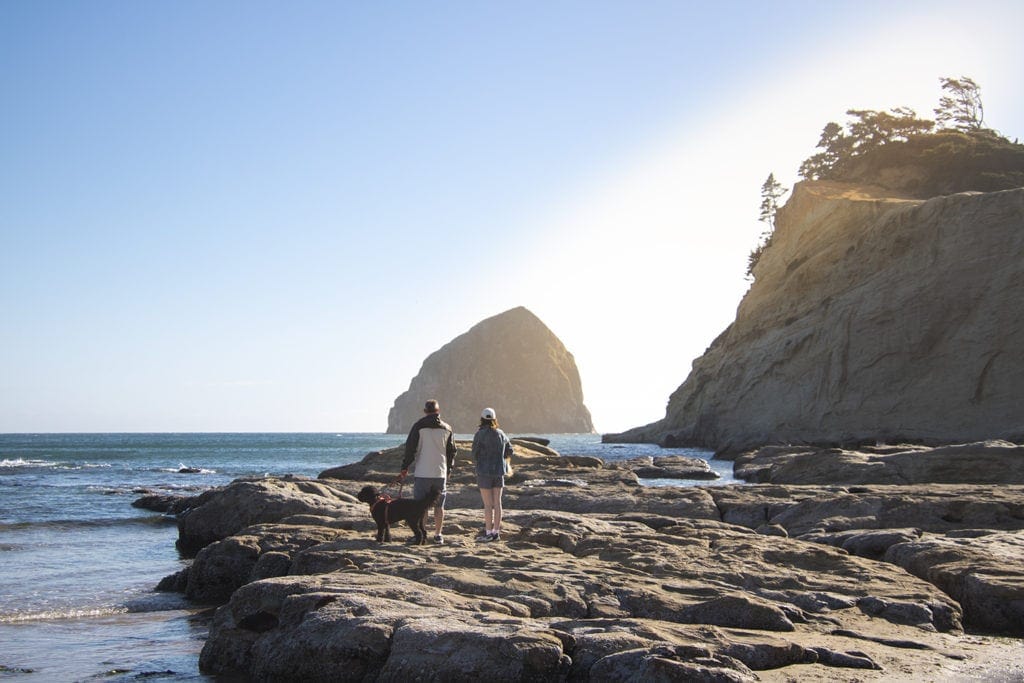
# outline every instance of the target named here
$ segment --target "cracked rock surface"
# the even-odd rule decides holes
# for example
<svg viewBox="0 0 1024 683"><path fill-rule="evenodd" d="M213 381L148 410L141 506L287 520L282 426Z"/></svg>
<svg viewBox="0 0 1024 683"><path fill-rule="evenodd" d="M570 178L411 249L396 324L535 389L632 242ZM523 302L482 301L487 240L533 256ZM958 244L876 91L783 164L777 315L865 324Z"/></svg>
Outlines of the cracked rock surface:
<svg viewBox="0 0 1024 683"><path fill-rule="evenodd" d="M180 518L191 538L222 536L199 550L191 567L165 581L164 588L180 590L195 600L220 604L199 662L205 672L257 680L636 680L943 680L984 670L1003 675L1019 662L1024 625L1019 610L1024 583L1022 487L935 485L874 486L764 485L683 488L639 486L630 465L615 466L518 444L517 470L507 489L501 542L474 542L480 527L479 495L467 482L473 465L462 460L452 481L443 545L406 545L410 531L396 528L393 543L377 544L367 506L351 497L365 482L386 483L393 475L397 449L368 455L364 461L318 480L291 478L240 481L207 495ZM202 511L228 509L236 530Z"/></svg>

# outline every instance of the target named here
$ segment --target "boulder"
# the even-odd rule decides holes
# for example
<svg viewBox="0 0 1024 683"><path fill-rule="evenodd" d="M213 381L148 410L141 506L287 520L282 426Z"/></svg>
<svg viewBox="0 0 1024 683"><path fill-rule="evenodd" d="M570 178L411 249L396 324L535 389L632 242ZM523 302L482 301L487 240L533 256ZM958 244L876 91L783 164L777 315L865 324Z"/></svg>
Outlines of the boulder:
<svg viewBox="0 0 1024 683"><path fill-rule="evenodd" d="M205 603L218 603L226 601L235 589L254 580L287 574L291 566L291 558L301 550L332 541L344 533L337 529L312 525L268 524L251 527L209 545L199 551L187 572L184 593L190 599Z"/></svg>
<svg viewBox="0 0 1024 683"><path fill-rule="evenodd" d="M178 516L178 546L183 552L194 553L208 544L221 540L254 524L277 521L285 517L302 513L317 514L333 514L345 505L358 503L353 495L334 488L327 482L299 477L267 478L240 478L214 494L206 494Z"/></svg>
<svg viewBox="0 0 1024 683"><path fill-rule="evenodd" d="M686 480L711 480L718 479L719 475L711 469L707 461L701 458L674 455L653 457L650 464L634 467L633 471L639 478L654 479L664 478Z"/></svg>
<svg viewBox="0 0 1024 683"><path fill-rule="evenodd" d="M556 678L570 666L557 637L521 619L500 618L504 610L499 603L484 611L481 601L391 576L338 574L270 579L250 584L236 591L227 607L218 611L199 660L202 670L220 674L243 674L254 680L303 680L314 681L416 678L426 670L435 678L461 680L485 676L497 680Z"/></svg>

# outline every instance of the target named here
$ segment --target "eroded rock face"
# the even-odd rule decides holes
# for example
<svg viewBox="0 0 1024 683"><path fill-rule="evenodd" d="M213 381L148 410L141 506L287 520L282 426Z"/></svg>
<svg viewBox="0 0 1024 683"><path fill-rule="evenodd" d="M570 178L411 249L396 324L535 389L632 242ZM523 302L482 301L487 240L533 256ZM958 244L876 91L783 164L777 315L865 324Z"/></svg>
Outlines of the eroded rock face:
<svg viewBox="0 0 1024 683"><path fill-rule="evenodd" d="M943 196L924 201L892 198L868 188L821 181L798 183L789 202L780 210L774 238L754 270L756 279L740 305L735 320L694 364L688 379L671 396L664 420L607 438L611 441L649 441L736 451L771 443L840 444L863 441L957 443L990 439L1024 440L1024 343L1024 189Z"/></svg>
<svg viewBox="0 0 1024 683"><path fill-rule="evenodd" d="M588 433L594 431L590 413L584 404L580 376L573 357L558 338L530 311L520 306L483 321L427 357L409 389L398 397L388 416L387 433L406 433L421 416L425 400L438 399L443 417L460 435L476 432L482 408L495 407L502 428L513 433Z"/></svg>

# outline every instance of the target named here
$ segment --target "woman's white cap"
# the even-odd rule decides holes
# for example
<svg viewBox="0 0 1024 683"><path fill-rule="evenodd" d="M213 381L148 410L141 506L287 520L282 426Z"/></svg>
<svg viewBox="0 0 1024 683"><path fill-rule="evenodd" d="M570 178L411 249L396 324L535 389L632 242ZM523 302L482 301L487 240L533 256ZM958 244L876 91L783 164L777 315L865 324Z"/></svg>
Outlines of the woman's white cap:
<svg viewBox="0 0 1024 683"><path fill-rule="evenodd" d="M492 420L496 419L496 414L493 408L484 408L481 414L481 418L487 420Z"/></svg>

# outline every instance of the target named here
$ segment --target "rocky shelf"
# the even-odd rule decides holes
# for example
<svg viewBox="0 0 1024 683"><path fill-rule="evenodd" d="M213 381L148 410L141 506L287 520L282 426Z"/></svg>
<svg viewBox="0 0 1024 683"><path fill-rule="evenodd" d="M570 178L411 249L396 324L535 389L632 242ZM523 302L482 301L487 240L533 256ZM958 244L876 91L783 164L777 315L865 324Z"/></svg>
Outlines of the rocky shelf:
<svg viewBox="0 0 1024 683"><path fill-rule="evenodd" d="M392 483L402 454L396 449L369 454L363 461L324 472L318 479L296 477L243 479L191 499L140 502L177 511L180 548L196 555L191 566L160 584L199 602L220 604L199 661L204 672L256 680L382 680L435 678L439 680L838 680L933 680L972 675L1020 676L1024 629L1024 485L1001 483L770 483L682 488L640 486L637 474L657 464L643 459L618 463L559 454L534 442L516 441L516 472L507 484L502 541L477 544L482 514L464 442L451 483L444 545L412 546L408 529L395 529L392 543L377 544L367 506L353 497L364 483ZM782 456L772 452L744 463L764 475Z"/></svg>

